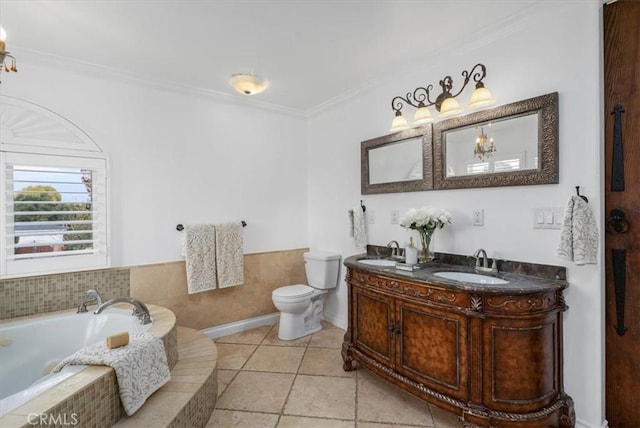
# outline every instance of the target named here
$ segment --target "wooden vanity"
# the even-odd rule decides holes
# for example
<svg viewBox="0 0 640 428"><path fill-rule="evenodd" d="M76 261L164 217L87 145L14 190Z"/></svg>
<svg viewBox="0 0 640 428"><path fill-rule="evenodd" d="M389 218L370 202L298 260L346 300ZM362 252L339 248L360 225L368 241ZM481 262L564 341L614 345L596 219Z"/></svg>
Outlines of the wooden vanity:
<svg viewBox="0 0 640 428"><path fill-rule="evenodd" d="M349 371L361 365L401 388L432 404L457 414L465 427L575 427L575 418L572 399L563 392L562 314L567 308L562 295L567 285L562 267L546 267L546 278L507 272L497 275L510 282L502 285L477 284L444 279L433 275L439 271L473 271L472 267L430 262L422 269L410 272L358 263L362 255L346 259L347 272L346 279L349 289L349 322L342 349L345 370Z"/></svg>

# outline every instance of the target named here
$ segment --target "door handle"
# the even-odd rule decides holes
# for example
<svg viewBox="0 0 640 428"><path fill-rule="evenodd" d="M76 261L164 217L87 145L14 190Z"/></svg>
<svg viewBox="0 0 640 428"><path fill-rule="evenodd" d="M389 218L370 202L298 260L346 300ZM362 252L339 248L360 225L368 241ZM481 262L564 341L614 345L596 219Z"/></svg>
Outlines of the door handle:
<svg viewBox="0 0 640 428"><path fill-rule="evenodd" d="M400 328L399 326L395 326L392 321L388 329L391 334L400 334L401 332Z"/></svg>
<svg viewBox="0 0 640 428"><path fill-rule="evenodd" d="M606 229L608 233L615 234L623 234L627 232L629 228L629 223L626 219L625 213L619 209L612 209L610 216L606 223Z"/></svg>
<svg viewBox="0 0 640 428"><path fill-rule="evenodd" d="M625 316L624 312L625 308L626 266L626 250L622 249L613 249L612 252L613 270L616 308L616 321L617 325L614 326L619 336L623 336L628 330L624 324L624 320Z"/></svg>
<svg viewBox="0 0 640 428"><path fill-rule="evenodd" d="M625 110L621 104L616 104L611 114L614 115L614 136L613 143L612 164L611 187L611 191L625 191L624 163L623 141L622 130L622 114Z"/></svg>

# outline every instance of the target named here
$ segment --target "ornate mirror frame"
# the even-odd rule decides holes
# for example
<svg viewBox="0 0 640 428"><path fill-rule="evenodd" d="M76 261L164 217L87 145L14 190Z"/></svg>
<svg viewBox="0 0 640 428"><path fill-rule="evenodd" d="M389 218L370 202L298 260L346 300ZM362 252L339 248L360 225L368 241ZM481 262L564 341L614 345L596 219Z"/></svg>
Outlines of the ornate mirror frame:
<svg viewBox="0 0 640 428"><path fill-rule="evenodd" d="M432 138L432 125L428 125L414 128L361 142L361 194L373 194L406 192L430 190L433 189L433 179ZM412 180L371 184L369 178L370 174L369 155L369 151L378 148L408 140L414 139L422 136L422 179L418 180Z"/></svg>
<svg viewBox="0 0 640 428"><path fill-rule="evenodd" d="M494 187L520 185L555 184L559 183L558 114L558 93L555 92L533 98L443 121L434 125L433 170L434 188L438 190L449 189ZM532 114L538 114L538 168L525 170L506 172L448 177L446 175L447 166L446 139L447 133L459 129L499 120L506 120Z"/></svg>

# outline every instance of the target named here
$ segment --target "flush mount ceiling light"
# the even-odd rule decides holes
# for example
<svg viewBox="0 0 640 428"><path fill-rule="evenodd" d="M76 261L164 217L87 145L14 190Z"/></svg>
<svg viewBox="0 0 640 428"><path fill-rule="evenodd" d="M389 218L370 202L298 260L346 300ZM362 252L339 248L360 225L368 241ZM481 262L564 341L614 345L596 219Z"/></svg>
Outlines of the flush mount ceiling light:
<svg viewBox="0 0 640 428"><path fill-rule="evenodd" d="M391 128L392 132L403 130L409 127L407 120L402 115L402 108L406 104L416 108L412 125L416 126L432 122L434 119L428 107L434 106L439 113L440 119L456 115L463 111L455 97L459 96L469 83L472 77L476 84L469 103L468 108L475 109L485 107L495 103L495 99L484 85L483 80L486 75L486 67L482 64L477 64L469 71L465 70L461 73L464 79L462 86L458 92L454 94L450 93L453 87L453 79L448 75L438 82L442 90L433 102L430 97L433 85L416 88L413 93L409 92L405 97L397 96L393 98L391 104L395 114Z"/></svg>
<svg viewBox="0 0 640 428"><path fill-rule="evenodd" d="M255 75L249 74L234 74L229 80L229 84L238 92L245 95L254 95L262 92L268 87L269 83L263 78Z"/></svg>
<svg viewBox="0 0 640 428"><path fill-rule="evenodd" d="M6 49L6 40L7 34L5 30L0 25L0 72L4 70L6 72L17 72L16 61L15 57L10 54ZM8 58L11 59L11 64L10 66L4 61Z"/></svg>

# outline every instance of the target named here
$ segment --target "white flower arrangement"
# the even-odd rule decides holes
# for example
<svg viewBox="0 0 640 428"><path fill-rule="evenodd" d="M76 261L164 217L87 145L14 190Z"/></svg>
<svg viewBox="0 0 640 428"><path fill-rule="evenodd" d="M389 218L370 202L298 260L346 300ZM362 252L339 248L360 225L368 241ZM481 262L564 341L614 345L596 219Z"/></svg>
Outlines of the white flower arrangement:
<svg viewBox="0 0 640 428"><path fill-rule="evenodd" d="M434 207L423 207L419 209L409 209L401 220L400 225L405 228L419 231L431 235L436 228L443 228L446 224L450 224L452 218L449 212L443 209Z"/></svg>

